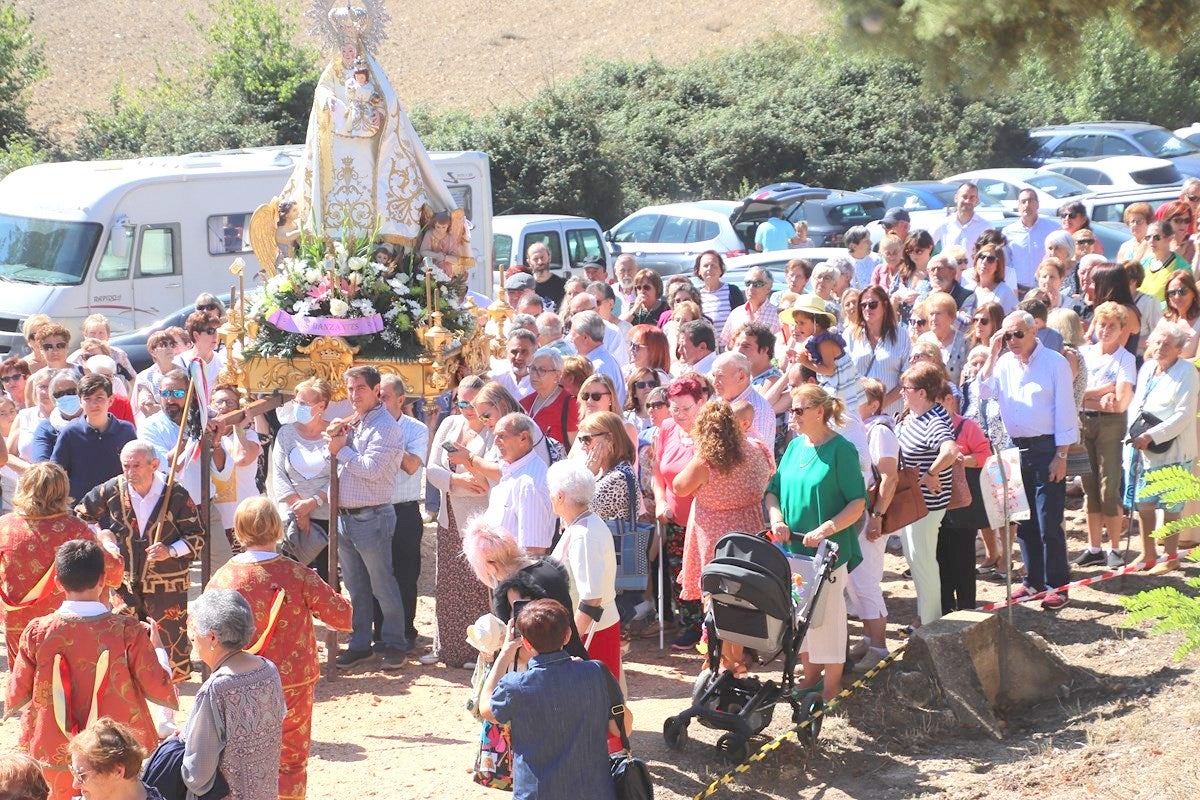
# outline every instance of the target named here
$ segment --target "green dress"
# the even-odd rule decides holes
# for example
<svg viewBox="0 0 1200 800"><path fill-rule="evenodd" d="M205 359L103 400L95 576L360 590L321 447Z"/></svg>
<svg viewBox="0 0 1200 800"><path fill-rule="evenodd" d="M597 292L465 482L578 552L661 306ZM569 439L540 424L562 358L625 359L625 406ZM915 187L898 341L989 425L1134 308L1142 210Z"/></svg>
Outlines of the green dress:
<svg viewBox="0 0 1200 800"><path fill-rule="evenodd" d="M783 548L792 554L814 555L816 550L802 545L802 535L830 520L852 501L867 498L867 492L860 468L857 450L842 435L835 435L815 449L805 436L798 436L790 443L767 487L767 493L775 495L779 500L784 520L794 535ZM846 564L851 571L863 560L856 524L852 524L829 537L839 546L837 566Z"/></svg>

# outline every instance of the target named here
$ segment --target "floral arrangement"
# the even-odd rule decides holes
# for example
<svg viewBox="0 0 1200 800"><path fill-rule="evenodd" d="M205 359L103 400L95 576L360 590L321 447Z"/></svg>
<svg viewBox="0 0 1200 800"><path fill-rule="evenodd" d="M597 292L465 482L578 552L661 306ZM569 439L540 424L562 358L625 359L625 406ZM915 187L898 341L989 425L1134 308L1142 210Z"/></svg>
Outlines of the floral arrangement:
<svg viewBox="0 0 1200 800"><path fill-rule="evenodd" d="M385 253L375 256L379 244L374 236L359 238L345 236L340 240L301 237L294 257L282 259L275 276L247 295L247 316L258 323L253 342L247 346L247 356L294 358L298 346L312 342L316 327L327 326L340 335L343 330L350 345L359 347L359 357L412 360L427 353L417 329L432 323L426 318L429 308L442 311L442 327L467 336L475 320L459 308L466 291L466 277L453 275L431 261L422 261L414 253L404 253L392 264Z"/></svg>

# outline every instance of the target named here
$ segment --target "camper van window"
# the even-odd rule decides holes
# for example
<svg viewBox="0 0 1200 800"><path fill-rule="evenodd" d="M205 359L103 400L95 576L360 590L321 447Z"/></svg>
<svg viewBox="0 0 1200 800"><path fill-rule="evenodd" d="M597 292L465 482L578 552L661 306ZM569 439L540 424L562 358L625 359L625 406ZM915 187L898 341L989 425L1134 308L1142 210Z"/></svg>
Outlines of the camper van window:
<svg viewBox="0 0 1200 800"><path fill-rule="evenodd" d="M109 237L96 274L96 279L101 281L122 280L128 279L133 251L133 229L124 225L114 225L110 230Z"/></svg>
<svg viewBox="0 0 1200 800"><path fill-rule="evenodd" d="M469 221L474 219L471 187L466 185L447 185L449 190L458 207L464 211L465 216Z"/></svg>
<svg viewBox="0 0 1200 800"><path fill-rule="evenodd" d="M91 261L103 231L102 224L91 222L72 222L31 218L4 214L0 218L0 280L61 285L80 284Z"/></svg>
<svg viewBox="0 0 1200 800"><path fill-rule="evenodd" d="M231 213L227 214L210 216L207 221L208 239L208 249L210 255L221 255L231 253L245 253L251 250L247 226L250 217L250 213Z"/></svg>
<svg viewBox="0 0 1200 800"><path fill-rule="evenodd" d="M567 246L571 264L578 264L584 261L588 256L604 257L604 252L599 233L593 229L572 229L566 231Z"/></svg>
<svg viewBox="0 0 1200 800"><path fill-rule="evenodd" d="M178 236L178 225L164 225L142 227L138 264L138 277L151 277L177 274L180 270L178 268L178 248L176 244Z"/></svg>

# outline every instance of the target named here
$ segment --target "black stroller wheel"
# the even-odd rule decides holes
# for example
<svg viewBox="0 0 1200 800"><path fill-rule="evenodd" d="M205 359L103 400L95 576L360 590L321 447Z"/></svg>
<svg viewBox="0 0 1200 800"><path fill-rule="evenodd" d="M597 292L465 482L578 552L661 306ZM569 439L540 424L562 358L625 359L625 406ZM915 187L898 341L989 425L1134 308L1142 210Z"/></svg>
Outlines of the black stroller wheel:
<svg viewBox="0 0 1200 800"><path fill-rule="evenodd" d="M809 724L798 731L798 739L807 746L814 746L819 735L825 715L817 713L823 711L825 705L822 694L816 692L812 692L805 695L799 703L793 710L792 720L795 725L800 725L808 720Z"/></svg>
<svg viewBox="0 0 1200 800"><path fill-rule="evenodd" d="M739 735L731 732L720 737L716 744L716 749L727 762L737 764L744 762L748 755L748 742Z"/></svg>
<svg viewBox="0 0 1200 800"><path fill-rule="evenodd" d="M675 751L679 751L684 749L688 741L688 721L680 719L676 717L669 717L664 721L663 735L666 746L670 749Z"/></svg>

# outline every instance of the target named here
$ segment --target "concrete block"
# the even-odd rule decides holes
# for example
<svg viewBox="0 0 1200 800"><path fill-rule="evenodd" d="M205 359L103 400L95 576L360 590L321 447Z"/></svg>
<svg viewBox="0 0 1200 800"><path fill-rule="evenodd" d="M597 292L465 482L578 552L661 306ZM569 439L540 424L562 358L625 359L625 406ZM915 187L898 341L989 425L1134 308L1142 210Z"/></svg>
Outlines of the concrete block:
<svg viewBox="0 0 1200 800"><path fill-rule="evenodd" d="M1065 665L1047 649L1041 647L1029 636L1011 626L1002 615L959 610L915 631L902 661L906 668L919 670L932 679L961 724L985 730L997 738L1002 738L1005 726L997 714L1008 714L1053 697L1069 678Z"/></svg>

